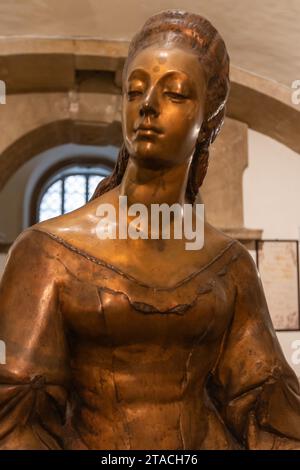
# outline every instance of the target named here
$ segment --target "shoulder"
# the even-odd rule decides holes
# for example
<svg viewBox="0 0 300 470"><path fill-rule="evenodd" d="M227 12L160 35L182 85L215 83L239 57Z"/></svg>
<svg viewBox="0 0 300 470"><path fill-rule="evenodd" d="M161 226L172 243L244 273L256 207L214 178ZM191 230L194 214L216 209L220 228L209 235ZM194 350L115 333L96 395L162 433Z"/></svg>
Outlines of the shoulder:
<svg viewBox="0 0 300 470"><path fill-rule="evenodd" d="M20 233L11 246L8 252L6 263L6 265L15 265L27 270L39 266L45 268L49 265L51 266L59 260L60 253L59 252L59 246L48 236L42 231L35 228L35 226L31 226Z"/></svg>
<svg viewBox="0 0 300 470"><path fill-rule="evenodd" d="M230 252L230 256L233 261L232 273L238 285L244 279L253 279L259 277L257 266L252 256L246 247L242 243L207 223L205 223L205 236L204 247L208 255L208 257L212 259L221 255L226 252Z"/></svg>
<svg viewBox="0 0 300 470"><path fill-rule="evenodd" d="M221 254L225 251L232 247L239 242L226 234L220 230L214 227L207 222L205 222L204 227L204 240L203 249L208 259L212 259Z"/></svg>
<svg viewBox="0 0 300 470"><path fill-rule="evenodd" d="M97 210L100 204L110 203L114 204L113 198L110 194L114 191L109 191L109 192L89 202L83 206L77 209L67 213L47 220L36 224L31 227L35 230L46 232L56 235L67 242L71 243L76 239L77 241L86 240L87 236L94 233L100 217L97 214Z"/></svg>
<svg viewBox="0 0 300 470"><path fill-rule="evenodd" d="M9 249L1 279L1 291L13 288L24 289L27 285L29 294L31 287L43 284L45 285L61 278L64 274L64 268L59 261L61 257L58 251L58 247L49 237L42 233L34 230L31 227L21 232Z"/></svg>
<svg viewBox="0 0 300 470"><path fill-rule="evenodd" d="M34 226L26 229L21 232L17 237L11 246L8 252L8 257L14 256L15 257L21 257L27 255L27 256L40 253L43 251L47 243L47 238L40 232L33 229Z"/></svg>

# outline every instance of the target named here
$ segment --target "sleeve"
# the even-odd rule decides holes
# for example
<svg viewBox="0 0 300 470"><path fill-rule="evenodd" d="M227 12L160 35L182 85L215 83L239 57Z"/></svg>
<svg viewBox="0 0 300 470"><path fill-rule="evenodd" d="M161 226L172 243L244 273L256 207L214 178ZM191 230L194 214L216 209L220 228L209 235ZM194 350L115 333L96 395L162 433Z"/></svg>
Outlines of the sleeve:
<svg viewBox="0 0 300 470"><path fill-rule="evenodd" d="M62 449L62 432L65 416L68 391L68 358L63 326L58 299L58 288L60 276L60 263L45 246L45 237L38 231L24 230L11 247L0 284L0 338L5 347L5 356L0 365L0 449Z"/></svg>
<svg viewBox="0 0 300 470"><path fill-rule="evenodd" d="M261 281L255 264L247 250L239 244L241 253L233 268L233 281L236 290L234 311L230 327L224 337L218 359L209 379L208 389L213 400L227 426L240 443L247 449L300 449L300 392L298 379L293 371L286 361L277 338L269 313Z"/></svg>

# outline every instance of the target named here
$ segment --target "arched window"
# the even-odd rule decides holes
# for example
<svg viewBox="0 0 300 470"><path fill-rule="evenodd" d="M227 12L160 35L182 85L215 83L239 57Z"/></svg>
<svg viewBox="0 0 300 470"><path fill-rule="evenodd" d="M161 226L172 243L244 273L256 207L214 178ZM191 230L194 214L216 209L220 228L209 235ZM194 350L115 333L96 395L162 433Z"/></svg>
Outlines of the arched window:
<svg viewBox="0 0 300 470"><path fill-rule="evenodd" d="M35 199L35 213L34 222L40 222L63 214L74 210L86 204L93 194L99 182L108 175L109 175L112 169L108 165L82 164L71 164L64 167L48 176L42 185Z"/></svg>

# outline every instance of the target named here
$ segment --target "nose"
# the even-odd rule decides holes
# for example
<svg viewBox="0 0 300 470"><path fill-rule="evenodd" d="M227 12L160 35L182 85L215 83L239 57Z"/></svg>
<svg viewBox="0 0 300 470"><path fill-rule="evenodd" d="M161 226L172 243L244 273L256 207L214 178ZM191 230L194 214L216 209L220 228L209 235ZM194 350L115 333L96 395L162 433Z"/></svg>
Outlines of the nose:
<svg viewBox="0 0 300 470"><path fill-rule="evenodd" d="M150 115L157 117L159 113L159 107L157 99L156 92L154 89L150 89L146 96L144 100L141 104L140 110L139 112L142 117Z"/></svg>

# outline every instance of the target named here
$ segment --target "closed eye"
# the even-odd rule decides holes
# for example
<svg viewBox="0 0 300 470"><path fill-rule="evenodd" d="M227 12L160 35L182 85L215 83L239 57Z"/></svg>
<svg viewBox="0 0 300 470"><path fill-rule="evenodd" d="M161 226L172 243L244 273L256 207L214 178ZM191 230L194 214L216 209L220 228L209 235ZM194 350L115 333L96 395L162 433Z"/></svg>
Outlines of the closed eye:
<svg viewBox="0 0 300 470"><path fill-rule="evenodd" d="M169 97L173 100L178 101L182 101L188 99L188 96L179 93L173 92L165 92L164 94Z"/></svg>
<svg viewBox="0 0 300 470"><path fill-rule="evenodd" d="M130 90L132 91L128 91L127 95L129 99L132 99L136 97L141 95L142 93L141 91L135 90Z"/></svg>

